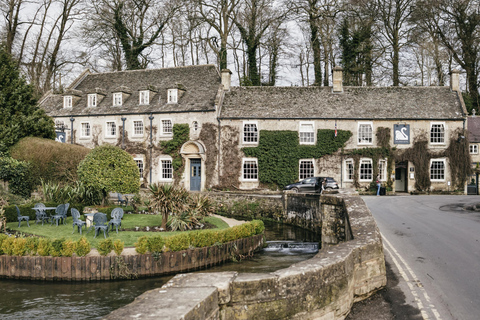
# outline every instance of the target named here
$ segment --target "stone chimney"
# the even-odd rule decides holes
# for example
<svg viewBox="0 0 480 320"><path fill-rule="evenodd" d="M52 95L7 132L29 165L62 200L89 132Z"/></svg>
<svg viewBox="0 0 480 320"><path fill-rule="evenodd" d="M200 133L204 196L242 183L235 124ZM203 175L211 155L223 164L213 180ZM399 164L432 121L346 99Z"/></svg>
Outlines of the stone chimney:
<svg viewBox="0 0 480 320"><path fill-rule="evenodd" d="M339 66L337 66L333 68L333 93L342 93L343 91L343 68Z"/></svg>
<svg viewBox="0 0 480 320"><path fill-rule="evenodd" d="M460 71L455 69L451 71L450 85L450 89L453 91L460 91L460 82L459 84Z"/></svg>
<svg viewBox="0 0 480 320"><path fill-rule="evenodd" d="M228 69L222 69L221 72L221 82L224 86L224 90L227 91L231 90L230 89L231 83L231 76L232 72Z"/></svg>

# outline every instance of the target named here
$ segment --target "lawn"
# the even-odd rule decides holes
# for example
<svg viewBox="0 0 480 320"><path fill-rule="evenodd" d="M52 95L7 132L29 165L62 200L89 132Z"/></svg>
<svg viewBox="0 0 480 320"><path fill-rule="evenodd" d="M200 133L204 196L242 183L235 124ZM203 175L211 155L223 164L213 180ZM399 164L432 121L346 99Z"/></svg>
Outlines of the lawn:
<svg viewBox="0 0 480 320"><path fill-rule="evenodd" d="M35 221L30 221L30 228L23 220L20 229L17 222L13 222L7 223L7 227L11 230L40 236L55 239L63 238L68 239L77 240L81 237L76 228L72 235L73 228L72 227L73 222L72 217L68 217L65 225L61 224L57 226L46 223L42 226L41 222L35 225ZM128 229L138 227L144 227L148 226L152 228L161 225L161 216L157 215L131 214L125 214L122 220L122 228ZM181 231L171 232L154 232L132 231L119 231L118 235L115 230L109 232L109 236L113 241L119 239L125 243L125 247L132 247L139 237L146 235L148 236L159 235L166 237L182 232ZM92 247L96 247L99 241L104 239L102 231L95 239L93 230L88 233L83 229L82 234L91 243ZM213 217L206 217L205 221L216 226L219 229L223 229L228 228L228 224L221 219ZM82 216L81 220L86 220ZM185 231L189 233L194 231Z"/></svg>

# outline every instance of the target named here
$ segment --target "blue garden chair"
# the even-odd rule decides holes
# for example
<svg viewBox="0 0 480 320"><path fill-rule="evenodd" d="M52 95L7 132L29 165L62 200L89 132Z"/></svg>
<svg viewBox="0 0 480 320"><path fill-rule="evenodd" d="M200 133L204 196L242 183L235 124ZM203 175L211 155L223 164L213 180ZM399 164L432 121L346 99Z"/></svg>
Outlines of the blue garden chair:
<svg viewBox="0 0 480 320"><path fill-rule="evenodd" d="M32 209L35 210L36 214L36 218L35 223L36 224L41 221L42 223L43 226L46 219L47 221L50 219L47 214L45 209L43 208L47 207L42 203L36 203Z"/></svg>
<svg viewBox="0 0 480 320"><path fill-rule="evenodd" d="M123 218L124 212L122 208L116 208L112 210L111 214L111 218L113 218L109 221L109 225L111 225L111 231L113 231L113 227L115 226L116 228L116 232L118 235L118 229L121 225L121 219Z"/></svg>
<svg viewBox="0 0 480 320"><path fill-rule="evenodd" d="M103 231L104 235L104 239L108 233L108 229L109 225L107 224L106 224L108 219L106 214L98 212L94 214L93 221L95 232L94 238L96 238L96 237L100 231Z"/></svg>
<svg viewBox="0 0 480 320"><path fill-rule="evenodd" d="M86 222L79 219L80 218L80 214L78 210L75 208L71 208L71 213L73 220L73 230L72 234L74 233L75 227L76 226L77 226L79 233L82 234L82 227L85 226L86 226Z"/></svg>
<svg viewBox="0 0 480 320"><path fill-rule="evenodd" d="M121 193L117 193L117 197L119 204L123 206L127 206L128 204L128 199L123 199L123 195Z"/></svg>
<svg viewBox="0 0 480 320"><path fill-rule="evenodd" d="M54 214L51 218L51 225L52 225L54 220L55 220L57 227L59 219L64 224L66 224L66 220L67 212L69 205L69 203L65 204L59 204L55 210L55 216Z"/></svg>
<svg viewBox="0 0 480 320"><path fill-rule="evenodd" d="M28 228L29 226L29 216L22 216L20 212L20 209L15 205L17 213L17 218L19 223L18 227L22 226L21 225L21 221L25 220L27 223Z"/></svg>

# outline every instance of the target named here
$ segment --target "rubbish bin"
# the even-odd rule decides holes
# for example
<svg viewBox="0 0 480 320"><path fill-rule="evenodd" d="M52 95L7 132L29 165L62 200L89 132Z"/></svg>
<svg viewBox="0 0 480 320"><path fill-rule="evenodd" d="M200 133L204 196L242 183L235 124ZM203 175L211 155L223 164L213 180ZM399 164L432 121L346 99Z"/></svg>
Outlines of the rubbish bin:
<svg viewBox="0 0 480 320"><path fill-rule="evenodd" d="M384 187L380 187L380 194L381 196L386 195L386 188Z"/></svg>

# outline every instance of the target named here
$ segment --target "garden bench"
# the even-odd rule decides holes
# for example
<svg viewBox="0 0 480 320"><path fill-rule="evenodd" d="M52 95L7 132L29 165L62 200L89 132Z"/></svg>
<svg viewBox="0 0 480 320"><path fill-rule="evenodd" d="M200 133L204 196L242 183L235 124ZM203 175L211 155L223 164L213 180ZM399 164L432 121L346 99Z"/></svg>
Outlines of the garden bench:
<svg viewBox="0 0 480 320"><path fill-rule="evenodd" d="M22 226L21 225L21 221L25 220L27 223L28 228L29 226L29 216L22 216L20 212L20 209L15 205L17 213L17 218L19 223L18 227Z"/></svg>

